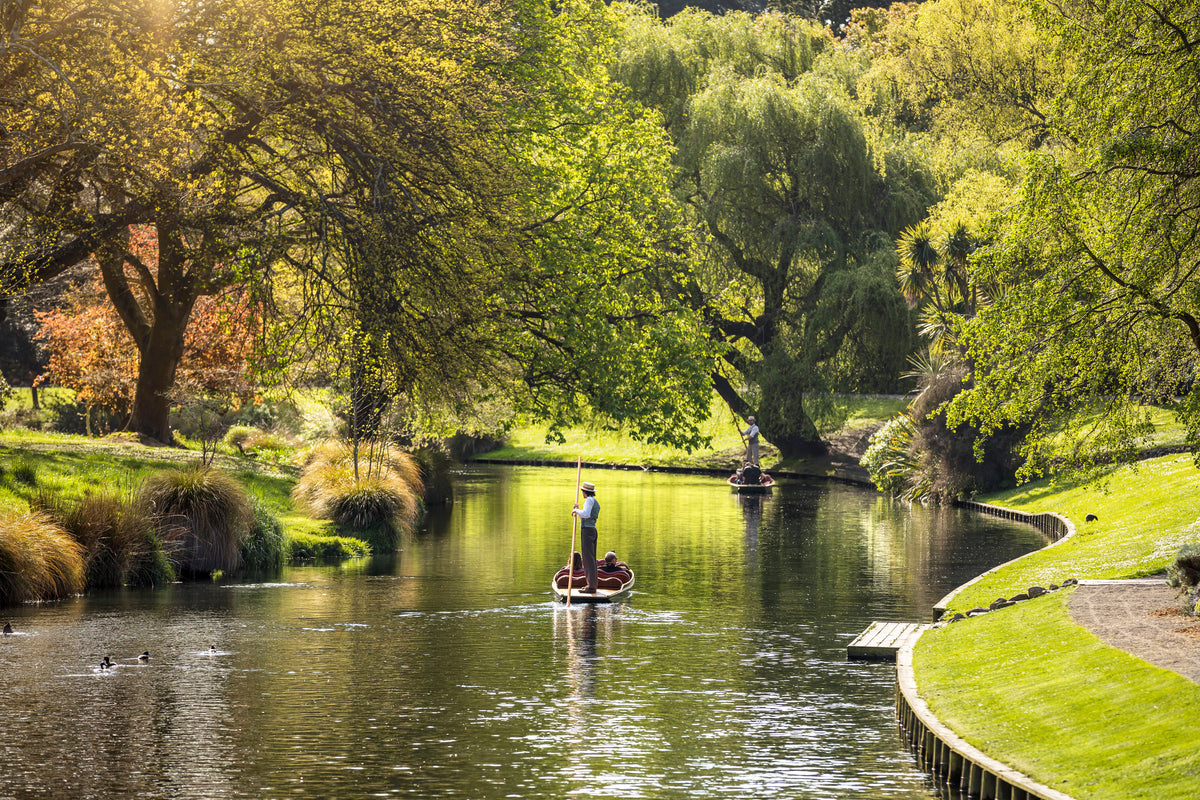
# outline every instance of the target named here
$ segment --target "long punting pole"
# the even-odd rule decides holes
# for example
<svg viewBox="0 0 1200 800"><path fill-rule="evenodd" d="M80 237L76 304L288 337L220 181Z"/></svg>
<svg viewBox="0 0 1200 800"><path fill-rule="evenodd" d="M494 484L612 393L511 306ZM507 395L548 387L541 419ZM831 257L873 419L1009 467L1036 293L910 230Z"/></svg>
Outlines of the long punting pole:
<svg viewBox="0 0 1200 800"><path fill-rule="evenodd" d="M571 602L572 587L573 581L573 566L575 550L574 551L575 544L576 532L578 527L579 517L572 512L573 523L572 528L571 546L567 564L567 584L566 605L569 606ZM577 469L575 499L574 503L577 507L579 498L581 470L581 456L579 456L577 463Z"/></svg>

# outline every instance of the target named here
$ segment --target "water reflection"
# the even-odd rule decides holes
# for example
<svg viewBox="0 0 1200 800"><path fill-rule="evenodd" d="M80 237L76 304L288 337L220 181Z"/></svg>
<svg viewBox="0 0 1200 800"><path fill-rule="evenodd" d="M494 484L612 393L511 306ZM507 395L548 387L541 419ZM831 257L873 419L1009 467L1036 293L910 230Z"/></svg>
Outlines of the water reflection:
<svg viewBox="0 0 1200 800"><path fill-rule="evenodd" d="M457 504L430 517L428 530L407 539L397 557L338 567L302 567L255 582L175 585L164 590L119 592L12 611L19 637L4 637L6 715L0 730L0 796L74 798L127 794L150 798L396 797L547 798L575 794L657 798L930 798L930 790L894 729L890 667L845 662L845 644L872 619L920 619L943 593L983 569L1042 543L1036 532L1006 523L894 505L871 494L836 485L782 484L771 496L731 495L723 483L707 477L612 473L596 477L605 511L600 546L630 560L639 577L629 603L564 607L549 600L548 579L569 551L573 470L479 469L464 474ZM109 675L93 668L106 653L121 665ZM145 648L155 654L149 666L131 660Z"/></svg>

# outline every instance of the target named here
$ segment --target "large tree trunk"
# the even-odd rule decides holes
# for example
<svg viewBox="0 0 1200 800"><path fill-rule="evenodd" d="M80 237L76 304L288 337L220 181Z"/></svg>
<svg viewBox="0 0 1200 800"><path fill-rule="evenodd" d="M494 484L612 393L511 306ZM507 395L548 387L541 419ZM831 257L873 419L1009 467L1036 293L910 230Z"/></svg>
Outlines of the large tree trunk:
<svg viewBox="0 0 1200 800"><path fill-rule="evenodd" d="M827 445L820 437L815 425L804 410L802 393L780 398L775 392L765 391L757 412L745 401L729 381L717 371L712 376L714 388L734 413L743 419L754 414L763 439L777 448L782 458L790 459L827 453Z"/></svg>
<svg viewBox="0 0 1200 800"><path fill-rule="evenodd" d="M184 338L190 316L207 273L192 263L193 269L187 269L190 254L182 245L182 239L175 225L161 222L157 226L159 248L156 274L129 251L130 237L128 229L123 229L95 252L110 300L134 341L140 354L139 371L128 429L163 443L171 443L169 419L176 373L184 352ZM126 273L126 262L134 265L142 291L135 292Z"/></svg>
<svg viewBox="0 0 1200 800"><path fill-rule="evenodd" d="M141 352L138 377L129 426L130 430L161 442L170 443L171 435L169 420L176 372L184 351L184 337L191 308L190 303L187 310L158 308Z"/></svg>

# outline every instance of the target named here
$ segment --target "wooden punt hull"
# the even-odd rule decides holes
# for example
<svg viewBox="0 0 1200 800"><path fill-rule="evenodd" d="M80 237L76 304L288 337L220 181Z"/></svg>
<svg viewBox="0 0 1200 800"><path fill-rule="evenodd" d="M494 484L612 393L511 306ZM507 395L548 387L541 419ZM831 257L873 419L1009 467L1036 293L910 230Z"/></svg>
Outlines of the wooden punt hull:
<svg viewBox="0 0 1200 800"><path fill-rule="evenodd" d="M595 593L583 593L577 588L571 588L570 599L571 604L580 603L603 603L614 602L618 597L630 591L634 584L635 579L631 570L629 579L616 588L598 587ZM558 586L552 578L551 588L556 600L565 603L567 599L567 589Z"/></svg>

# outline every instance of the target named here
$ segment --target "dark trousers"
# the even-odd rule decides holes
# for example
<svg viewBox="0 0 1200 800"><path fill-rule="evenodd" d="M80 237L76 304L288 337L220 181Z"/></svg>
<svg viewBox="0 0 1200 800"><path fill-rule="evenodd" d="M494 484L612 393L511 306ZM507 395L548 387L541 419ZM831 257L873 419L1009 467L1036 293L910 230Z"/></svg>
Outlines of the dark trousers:
<svg viewBox="0 0 1200 800"><path fill-rule="evenodd" d="M584 526L581 529L581 552L588 588L593 590L597 589L597 559L596 554L598 533L596 527Z"/></svg>

